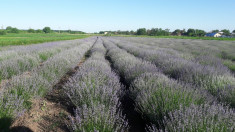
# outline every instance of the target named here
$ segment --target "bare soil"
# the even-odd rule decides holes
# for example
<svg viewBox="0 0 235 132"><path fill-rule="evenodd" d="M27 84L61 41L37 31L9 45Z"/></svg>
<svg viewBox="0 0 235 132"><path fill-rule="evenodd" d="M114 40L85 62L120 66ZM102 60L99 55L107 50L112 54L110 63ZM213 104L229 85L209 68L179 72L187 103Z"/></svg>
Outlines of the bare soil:
<svg viewBox="0 0 235 132"><path fill-rule="evenodd" d="M11 127L11 128L13 131L17 129L15 128L20 128L22 132L26 130L26 127L28 130L26 131L42 132L46 132L44 131L51 132L61 132L68 131L66 124L68 124L68 118L67 118L69 114L64 107L59 104L43 99L37 99L32 101L33 105L29 112L26 113L22 116L16 120L14 122ZM19 130L20 129L16 130L19 131Z"/></svg>

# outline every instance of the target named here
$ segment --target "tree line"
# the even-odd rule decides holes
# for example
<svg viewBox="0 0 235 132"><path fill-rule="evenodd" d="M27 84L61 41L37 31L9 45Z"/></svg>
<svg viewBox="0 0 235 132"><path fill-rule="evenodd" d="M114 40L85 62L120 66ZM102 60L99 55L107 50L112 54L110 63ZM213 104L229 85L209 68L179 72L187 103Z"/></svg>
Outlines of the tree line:
<svg viewBox="0 0 235 132"><path fill-rule="evenodd" d="M131 30L132 31L119 31L121 30L115 31L100 31L99 34L103 34L107 33L109 35L113 34L120 35L140 35L157 36L171 36L169 35L182 36L199 37L205 36L206 34L207 33L203 30L199 29L193 29L191 28L186 31L184 28L183 30L177 29L172 32L171 33L169 29L156 28L148 29L144 28L140 28L135 31ZM223 35L228 36L232 35L231 34L231 32L229 30L225 29L221 30L212 30L212 34L213 33L223 32ZM235 30L233 30L232 33L235 33Z"/></svg>
<svg viewBox="0 0 235 132"><path fill-rule="evenodd" d="M45 27L42 29L38 29L36 30L31 28L27 30L21 30L17 28L9 26L7 27L5 28L7 29L4 29L0 30L0 35L6 35L8 33L55 33L55 32L59 33L63 33L78 34L85 34L85 32L80 31L64 30L53 30L49 27Z"/></svg>

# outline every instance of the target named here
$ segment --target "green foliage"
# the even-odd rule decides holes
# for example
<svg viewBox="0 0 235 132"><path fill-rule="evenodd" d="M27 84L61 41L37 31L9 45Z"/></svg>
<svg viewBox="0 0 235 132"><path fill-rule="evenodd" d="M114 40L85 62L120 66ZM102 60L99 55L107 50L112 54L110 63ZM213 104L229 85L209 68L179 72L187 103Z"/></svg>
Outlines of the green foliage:
<svg viewBox="0 0 235 132"><path fill-rule="evenodd" d="M212 30L212 33L218 33L219 31L217 28L216 30Z"/></svg>
<svg viewBox="0 0 235 132"><path fill-rule="evenodd" d="M12 28L11 26L7 26L9 27L5 27L7 28L5 29L9 31L13 29Z"/></svg>
<svg viewBox="0 0 235 132"><path fill-rule="evenodd" d="M233 61L235 61L235 56L230 54L229 53L225 51L221 51L221 58L223 59L227 59Z"/></svg>
<svg viewBox="0 0 235 132"><path fill-rule="evenodd" d="M28 33L35 33L35 30L34 29L30 29L29 28Z"/></svg>
<svg viewBox="0 0 235 132"><path fill-rule="evenodd" d="M12 28L11 33L19 33L20 32L19 29L15 28Z"/></svg>
<svg viewBox="0 0 235 132"><path fill-rule="evenodd" d="M160 28L152 28L152 29L147 31L147 34L151 36L169 36L170 34L169 29L166 29L164 30Z"/></svg>
<svg viewBox="0 0 235 132"><path fill-rule="evenodd" d="M12 121L12 118L7 116L1 116L0 114L0 130L4 132L10 131L9 130L9 129L11 125ZM1 115L1 111L0 113Z"/></svg>
<svg viewBox="0 0 235 132"><path fill-rule="evenodd" d="M53 33L55 34L46 34L42 33L32 34L25 33L15 34L11 33L6 35L2 38L0 36L0 48L1 46L14 45L22 45L33 44L46 42L55 41L66 40L79 39L89 37L89 35L80 35L82 34L76 35L64 34L64 33L59 34Z"/></svg>
<svg viewBox="0 0 235 132"><path fill-rule="evenodd" d="M180 36L181 34L181 30L179 29L177 29L173 32L171 33L174 35Z"/></svg>
<svg viewBox="0 0 235 132"><path fill-rule="evenodd" d="M235 30L233 30L233 33L235 33Z"/></svg>
<svg viewBox="0 0 235 132"><path fill-rule="evenodd" d="M19 33L20 32L19 29L15 28L13 28L10 26L9 25L6 29L7 33Z"/></svg>
<svg viewBox="0 0 235 132"><path fill-rule="evenodd" d="M223 35L228 36L230 36L230 31L226 29L224 29L220 31L223 32Z"/></svg>
<svg viewBox="0 0 235 132"><path fill-rule="evenodd" d="M188 29L186 34L187 36L196 37L201 37L205 35L207 33L203 30L195 29Z"/></svg>
<svg viewBox="0 0 235 132"><path fill-rule="evenodd" d="M39 29L34 32L38 33L43 33L43 31Z"/></svg>
<svg viewBox="0 0 235 132"><path fill-rule="evenodd" d="M6 33L6 30L0 30L0 35L6 35L7 31Z"/></svg>
<svg viewBox="0 0 235 132"><path fill-rule="evenodd" d="M180 108L180 106L187 107L185 106L189 106L192 104L202 104L207 102L206 97L207 96L203 95L189 87L184 86L180 84L173 80L168 79L166 76L160 74L156 74L146 73L148 74L143 74L133 82L131 87L131 91L133 95L137 94L135 101L138 107L137 110L144 114L146 114L148 118L156 124L167 115L168 112L176 110Z"/></svg>
<svg viewBox="0 0 235 132"><path fill-rule="evenodd" d="M200 36L196 37L184 36L154 36L140 35L113 35L115 36L130 37L140 37L155 38L165 38L180 39L193 39L208 40L216 40L231 41L235 41L235 38L223 38L217 37L219 38L213 37L198 37Z"/></svg>
<svg viewBox="0 0 235 132"><path fill-rule="evenodd" d="M44 27L43 30L44 33L51 33L51 28L49 27Z"/></svg>
<svg viewBox="0 0 235 132"><path fill-rule="evenodd" d="M104 34L105 32L104 31L100 31L99 34Z"/></svg>
<svg viewBox="0 0 235 132"><path fill-rule="evenodd" d="M137 35L146 35L147 33L145 28L141 28L137 30Z"/></svg>
<svg viewBox="0 0 235 132"><path fill-rule="evenodd" d="M224 65L228 67L231 71L235 73L235 63L234 63L230 60L225 60L223 63Z"/></svg>

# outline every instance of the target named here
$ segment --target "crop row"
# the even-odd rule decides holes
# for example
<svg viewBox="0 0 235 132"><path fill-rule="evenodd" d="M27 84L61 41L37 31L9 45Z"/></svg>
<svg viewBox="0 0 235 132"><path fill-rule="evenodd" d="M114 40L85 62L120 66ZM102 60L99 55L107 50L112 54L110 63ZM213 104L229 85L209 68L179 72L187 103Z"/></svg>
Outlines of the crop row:
<svg viewBox="0 0 235 132"><path fill-rule="evenodd" d="M83 40L76 40L66 41L54 42L50 42L34 45L20 46L16 46L6 47L0 50L0 61L2 61L6 59L9 59L14 57L19 56L26 54L30 54L36 52L42 52L47 51L51 49L58 48L63 48L61 47L67 48L65 47L69 48L72 45L76 45L76 43L80 43L86 39L81 39Z"/></svg>
<svg viewBox="0 0 235 132"><path fill-rule="evenodd" d="M109 56L113 64L113 66L125 80L126 82L130 84L130 93L131 97L135 102L135 109L143 115L143 118L151 123L146 126L146 129L153 131L204 131L208 130L210 131L214 130L225 131L233 131L235 126L234 122L235 120L235 115L233 110L218 104L212 96L202 89L196 88L190 85L183 84L175 80L169 78L163 74L158 70L156 66L144 60L139 59L123 50L119 48L113 43L107 40L104 40L104 44L108 51L107 55Z"/></svg>
<svg viewBox="0 0 235 132"><path fill-rule="evenodd" d="M70 78L69 82L65 83L64 89L68 96L73 106L76 108L74 117L70 117L71 121L71 131L84 131L88 132L93 131L109 132L118 131L126 131L128 128L128 124L125 118L122 114L120 104L120 98L123 93L122 90L122 86L119 81L119 77L112 71L109 63L105 58L106 50L103 46L102 42L100 38L92 48L90 52L90 56L74 75Z"/></svg>
<svg viewBox="0 0 235 132"><path fill-rule="evenodd" d="M193 86L199 87L206 90L217 98L222 102L229 104L230 106L234 108L235 106L235 79L231 73L226 69L220 69L206 65L202 65L170 54L166 52L162 51L140 48L133 43L118 43L118 47L119 46L124 49L138 57L139 57L145 60L149 61L154 64L167 75L175 79L177 79L185 83L195 85Z"/></svg>
<svg viewBox="0 0 235 132"><path fill-rule="evenodd" d="M81 40L77 42L76 41L68 43L62 43L62 42L57 44L55 43L47 43L39 45L27 46L21 46L16 49L15 50L16 47L12 48L14 49L8 50L12 54L7 54L0 52L0 53L2 56L1 60L0 61L0 83L2 80L9 79L13 76L21 74L26 71L29 71L43 64L43 62L44 62L55 55L59 53L63 50L68 50L68 49L78 45Z"/></svg>
<svg viewBox="0 0 235 132"><path fill-rule="evenodd" d="M140 38L131 38L119 37L119 38L115 40L120 41L122 41L129 42L137 44L137 43L145 47L149 47L153 49L160 48L168 49L176 51L180 54L187 59L192 59L192 60L204 65L209 65L217 67L226 67L230 69L234 74L235 70L235 61L234 63L235 57L235 51L234 53L235 47L234 42L219 41L215 41L195 40L190 40L170 39L160 39Z"/></svg>
<svg viewBox="0 0 235 132"><path fill-rule="evenodd" d="M8 127L11 123L13 119L22 114L25 110L29 109L31 105L31 101L36 97L40 97L44 96L47 92L51 90L54 85L72 68L74 68L91 46L93 45L95 38L89 38L89 41L84 41L84 43L77 45L72 48L62 51L50 58L46 61L44 63L41 67L34 68L29 74L22 76L14 76L4 87L4 91L0 93L0 129Z"/></svg>

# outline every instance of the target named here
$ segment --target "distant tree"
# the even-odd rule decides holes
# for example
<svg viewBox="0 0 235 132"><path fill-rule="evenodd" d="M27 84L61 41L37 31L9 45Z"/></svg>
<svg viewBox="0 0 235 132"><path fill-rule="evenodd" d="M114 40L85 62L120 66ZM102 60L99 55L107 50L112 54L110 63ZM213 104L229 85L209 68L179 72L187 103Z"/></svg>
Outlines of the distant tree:
<svg viewBox="0 0 235 132"><path fill-rule="evenodd" d="M39 29L34 32L38 33L43 33L43 31Z"/></svg>
<svg viewBox="0 0 235 132"><path fill-rule="evenodd" d="M198 37L196 36L201 37L203 36L207 33L203 30L197 29L188 29L186 35L196 37Z"/></svg>
<svg viewBox="0 0 235 132"><path fill-rule="evenodd" d="M6 26L6 31L9 33L19 33L19 30L16 28L14 28L10 26L8 26L7 28Z"/></svg>
<svg viewBox="0 0 235 132"><path fill-rule="evenodd" d="M184 35L188 34L187 33L185 29L183 29L182 31L181 29L181 34Z"/></svg>
<svg viewBox="0 0 235 132"><path fill-rule="evenodd" d="M146 35L147 33L145 28L141 28L137 30L137 35Z"/></svg>
<svg viewBox="0 0 235 132"><path fill-rule="evenodd" d="M235 33L235 30L233 30L233 33Z"/></svg>
<svg viewBox="0 0 235 132"><path fill-rule="evenodd" d="M7 30L9 31L13 29L12 28L11 26L7 26L6 29Z"/></svg>
<svg viewBox="0 0 235 132"><path fill-rule="evenodd" d="M197 37L198 36L202 37L205 36L206 32L203 30L196 30Z"/></svg>
<svg viewBox="0 0 235 132"><path fill-rule="evenodd" d="M19 33L20 32L19 29L15 28L12 28L10 32L13 33Z"/></svg>
<svg viewBox="0 0 235 132"><path fill-rule="evenodd" d="M99 34L104 34L105 32L104 31L100 31Z"/></svg>
<svg viewBox="0 0 235 132"><path fill-rule="evenodd" d="M181 34L181 30L179 29L177 29L173 32L171 33L174 35L180 36Z"/></svg>
<svg viewBox="0 0 235 132"><path fill-rule="evenodd" d="M186 34L188 35L186 36L195 36L195 30L193 29L188 29Z"/></svg>
<svg viewBox="0 0 235 132"><path fill-rule="evenodd" d="M43 30L44 33L51 33L51 28L49 27L44 27Z"/></svg>
<svg viewBox="0 0 235 132"><path fill-rule="evenodd" d="M35 33L35 30L34 29L30 29L29 28L28 33Z"/></svg>
<svg viewBox="0 0 235 132"><path fill-rule="evenodd" d="M219 31L217 28L216 30L212 30L212 33L218 33Z"/></svg>
<svg viewBox="0 0 235 132"><path fill-rule="evenodd" d="M0 30L0 35L6 35L7 31L5 30Z"/></svg>
<svg viewBox="0 0 235 132"><path fill-rule="evenodd" d="M135 35L135 33L132 29L130 32L130 35Z"/></svg>
<svg viewBox="0 0 235 132"><path fill-rule="evenodd" d="M70 33L71 33L71 30L70 29L65 32Z"/></svg>
<svg viewBox="0 0 235 132"><path fill-rule="evenodd" d="M230 31L226 29L224 29L220 31L223 32L223 35L228 36L230 35Z"/></svg>

